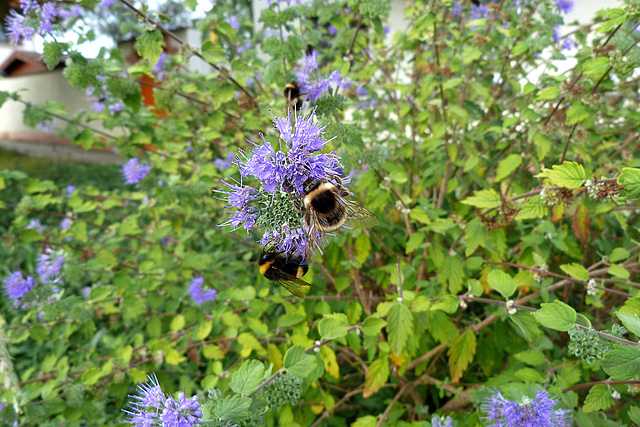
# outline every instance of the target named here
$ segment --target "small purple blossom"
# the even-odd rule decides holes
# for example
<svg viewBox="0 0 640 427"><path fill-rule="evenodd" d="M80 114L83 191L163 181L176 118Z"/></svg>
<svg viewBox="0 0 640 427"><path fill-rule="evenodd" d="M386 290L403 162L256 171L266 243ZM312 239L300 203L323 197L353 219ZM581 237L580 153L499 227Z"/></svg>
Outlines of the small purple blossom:
<svg viewBox="0 0 640 427"><path fill-rule="evenodd" d="M54 120L46 120L42 122L38 123L38 127L42 130L47 133L51 133L55 128L57 124L57 119L52 119Z"/></svg>
<svg viewBox="0 0 640 427"><path fill-rule="evenodd" d="M162 81L166 75L167 73L163 68L167 57L166 52L163 51L160 58L152 71L158 81Z"/></svg>
<svg viewBox="0 0 640 427"><path fill-rule="evenodd" d="M574 6L574 0L556 0L556 4L560 12L567 14L569 13L573 10Z"/></svg>
<svg viewBox="0 0 640 427"><path fill-rule="evenodd" d="M109 106L110 113L113 115L115 113L123 110L124 106L121 102L116 102L118 103Z"/></svg>
<svg viewBox="0 0 640 427"><path fill-rule="evenodd" d="M233 153L229 153L224 159L222 158L218 158L214 160L214 164L219 168L222 170L228 169L231 165L233 162Z"/></svg>
<svg viewBox="0 0 640 427"><path fill-rule="evenodd" d="M66 192L68 198L70 196L76 191L76 187L72 185L68 185L66 188Z"/></svg>
<svg viewBox="0 0 640 427"><path fill-rule="evenodd" d="M41 225L40 220L41 219L36 218L31 220L25 228L27 229L31 229L35 230L39 233L43 233L45 227Z"/></svg>
<svg viewBox="0 0 640 427"><path fill-rule="evenodd" d="M122 173L125 179L125 184L134 184L138 183L144 179L151 170L151 166L144 164L140 163L137 158L133 158L123 165Z"/></svg>
<svg viewBox="0 0 640 427"><path fill-rule="evenodd" d="M561 25L556 25L553 29L552 35L552 39L555 43L559 43L560 41L560 36L559 31L561 27Z"/></svg>
<svg viewBox="0 0 640 427"><path fill-rule="evenodd" d="M553 409L557 403L557 399L551 398L545 390L539 390L533 399L525 397L520 403L506 399L499 391L494 392L481 406L481 410L487 414L484 418L485 422L491 423L488 426L528 426L551 427L569 427L571 423L568 418L570 414L570 410Z"/></svg>
<svg viewBox="0 0 640 427"><path fill-rule="evenodd" d="M306 93L308 101L313 102L321 98L324 94L328 94L332 84L336 85L338 88L347 89L351 84L343 80L338 70L333 71L328 78L320 76L315 50L309 55L305 55L301 62L301 66L294 72L294 74L302 92Z"/></svg>
<svg viewBox="0 0 640 427"><path fill-rule="evenodd" d="M20 299L30 292L36 283L32 276L28 276L24 279L21 271L15 271L9 276L5 277L3 281L5 294L11 299L16 301Z"/></svg>
<svg viewBox="0 0 640 427"><path fill-rule="evenodd" d="M180 392L178 396L177 402L173 397L169 397L164 404L165 408L159 418L163 421L163 426L188 427L199 424L199 419L202 418L202 412L199 408L198 396L194 396L190 399L187 399L184 392Z"/></svg>
<svg viewBox="0 0 640 427"><path fill-rule="evenodd" d="M458 17L462 14L462 5L458 2L454 2L452 5L451 13L455 16Z"/></svg>
<svg viewBox="0 0 640 427"><path fill-rule="evenodd" d="M236 31L240 28L239 23L237 17L234 15L230 17L229 22L230 26Z"/></svg>
<svg viewBox="0 0 640 427"><path fill-rule="evenodd" d="M328 33L334 36L338 34L338 31L333 25L329 24L327 28Z"/></svg>
<svg viewBox="0 0 640 427"><path fill-rule="evenodd" d="M46 2L42 7L41 14L42 20L38 31L41 36L53 30L52 22L58 15L58 8L55 2Z"/></svg>
<svg viewBox="0 0 640 427"><path fill-rule="evenodd" d="M20 5L23 13L26 14L31 10L38 11L40 8L40 6L36 0L20 0Z"/></svg>
<svg viewBox="0 0 640 427"><path fill-rule="evenodd" d="M453 423L453 419L449 416L447 416L447 417L434 415L431 419L431 421L432 427L452 427Z"/></svg>
<svg viewBox="0 0 640 427"><path fill-rule="evenodd" d="M82 292L83 296L85 299L89 299L92 288L91 286L85 286L84 288L83 286Z"/></svg>
<svg viewBox="0 0 640 427"><path fill-rule="evenodd" d="M190 295L196 304L201 304L208 301L214 300L217 294L217 290L213 289L203 289L204 277L197 277L192 280L189 289Z"/></svg>
<svg viewBox="0 0 640 427"><path fill-rule="evenodd" d="M35 33L35 29L25 24L25 17L21 15L12 9L6 19L6 27L5 27L7 35L11 38L13 44L15 45L19 43L21 39L27 41L32 40Z"/></svg>
<svg viewBox="0 0 640 427"><path fill-rule="evenodd" d="M101 5L103 8L108 9L117 1L115 0L102 0Z"/></svg>
<svg viewBox="0 0 640 427"><path fill-rule="evenodd" d="M55 252L51 248L47 248L44 253L40 254L37 261L36 271L39 276L42 284L51 281L56 282L62 268L62 266L66 258L65 256Z"/></svg>
<svg viewBox="0 0 640 427"><path fill-rule="evenodd" d="M569 50L574 48L575 47L575 43L572 39L567 37L563 40L562 45L561 44L563 50Z"/></svg>
<svg viewBox="0 0 640 427"><path fill-rule="evenodd" d="M61 231L65 231L69 229L71 227L72 223L73 222L71 218L64 218L60 223L60 229Z"/></svg>
<svg viewBox="0 0 640 427"><path fill-rule="evenodd" d="M126 413L131 417L126 421L137 426L150 427L156 425L159 414L163 407L167 399L159 384L155 373L147 376L150 382L138 384L136 388L138 395L129 395L130 398L134 400L129 403L129 409L121 409Z"/></svg>

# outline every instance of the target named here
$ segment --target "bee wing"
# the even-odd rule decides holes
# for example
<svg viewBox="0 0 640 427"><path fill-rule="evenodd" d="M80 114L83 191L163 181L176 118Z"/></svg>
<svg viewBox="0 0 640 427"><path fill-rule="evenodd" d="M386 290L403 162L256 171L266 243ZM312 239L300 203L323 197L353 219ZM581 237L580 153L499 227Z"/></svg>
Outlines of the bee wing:
<svg viewBox="0 0 640 427"><path fill-rule="evenodd" d="M288 291L295 296L300 298L304 298L306 293L303 287L309 288L312 286L307 282L278 269L279 273L283 278L282 280L277 280L277 284L278 283Z"/></svg>
<svg viewBox="0 0 640 427"><path fill-rule="evenodd" d="M307 246L306 250L305 259L313 259L318 253L322 254L323 249L328 245L329 241L330 240L325 237L327 234L320 231L317 227L315 221L311 221L311 223L308 229L307 242Z"/></svg>
<svg viewBox="0 0 640 427"><path fill-rule="evenodd" d="M343 199L345 203L347 210L347 223L351 226L358 228L369 228L374 226L378 224L379 222L377 218L373 213L366 209L360 206L356 203L345 199Z"/></svg>

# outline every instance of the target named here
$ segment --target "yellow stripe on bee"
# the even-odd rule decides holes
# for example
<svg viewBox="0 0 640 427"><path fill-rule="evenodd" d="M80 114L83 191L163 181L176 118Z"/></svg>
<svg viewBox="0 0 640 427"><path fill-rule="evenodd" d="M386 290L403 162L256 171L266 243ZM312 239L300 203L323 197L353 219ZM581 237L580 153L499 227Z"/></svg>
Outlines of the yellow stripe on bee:
<svg viewBox="0 0 640 427"><path fill-rule="evenodd" d="M271 260L260 265L260 271L262 275L266 275L265 274L273 264L273 262L275 261Z"/></svg>

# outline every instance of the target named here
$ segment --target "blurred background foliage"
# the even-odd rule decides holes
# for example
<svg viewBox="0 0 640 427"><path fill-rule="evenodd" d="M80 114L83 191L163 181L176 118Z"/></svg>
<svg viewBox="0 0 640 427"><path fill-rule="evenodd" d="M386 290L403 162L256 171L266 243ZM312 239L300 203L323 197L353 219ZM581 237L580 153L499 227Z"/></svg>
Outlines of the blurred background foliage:
<svg viewBox="0 0 640 427"><path fill-rule="evenodd" d="M127 2L80 1L86 21L59 21L54 31L91 31L89 21L117 39L135 37L139 61L130 64L120 49L102 49L96 58L86 59L62 39L46 38L43 58L50 65L66 54L65 75L73 87L98 90L103 104L122 108L69 114L53 103L27 108L24 120L34 126L57 115L69 118L56 129L60 135L83 147L116 149L123 162L135 157L152 169L138 184L125 185L120 166L52 165L3 162L0 177L1 275L18 271L36 277L37 257L48 247L67 255L56 300L22 309L1 298L3 324L0 334L2 420L20 425L117 426L136 384L154 371L164 390L197 394L209 404L204 415L220 425L430 425L433 414L450 416L458 427L487 424L480 403L497 390L519 403L544 387L578 426L621 426L640 421L637 399L638 273L638 138L639 1L600 12L592 23L561 37L556 27L562 23L563 1L507 0L477 6L464 2L415 0L404 8L402 31L387 31L391 3L381 0L273 2L254 19L250 2L218 2L195 23L205 41L199 46L178 45L156 69L167 40L197 6L196 1L174 2L156 12ZM259 234L217 226L230 217L222 202L211 197L211 189L222 189L220 179L240 179L237 167L221 161L263 137L279 147L271 120L286 113L283 90L306 53L316 51L323 76L336 70L352 84L346 91L329 90L315 105L318 122L327 126L328 150L340 153L354 198L377 216L381 224L370 230L339 230L305 277L313 288L303 301L258 274ZM188 289L197 276L218 293L214 301L196 304ZM242 402L272 380L276 384L250 403L269 409L259 415ZM153 79L155 106L142 103L143 76ZM196 56L213 65L205 75L190 71L189 60ZM263 362L254 372L237 374L247 359ZM624 324L627 340L607 332L615 322ZM574 58L572 68L558 72L557 61ZM19 93L4 93L3 102L21 98ZM72 220L69 229L59 227L64 218ZM309 114L314 106L306 102L302 113Z"/></svg>

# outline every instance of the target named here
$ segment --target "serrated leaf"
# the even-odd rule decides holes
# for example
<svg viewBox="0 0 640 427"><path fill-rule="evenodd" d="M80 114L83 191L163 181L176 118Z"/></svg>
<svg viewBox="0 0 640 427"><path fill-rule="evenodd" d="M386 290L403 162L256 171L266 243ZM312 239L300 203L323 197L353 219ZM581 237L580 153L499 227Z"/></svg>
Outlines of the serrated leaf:
<svg viewBox="0 0 640 427"><path fill-rule="evenodd" d="M640 317L635 314L624 312L619 312L619 311L615 313L616 315L627 329L632 333L638 337L640 337Z"/></svg>
<svg viewBox="0 0 640 427"><path fill-rule="evenodd" d="M600 77L608 70L610 63L608 57L604 56L600 56L592 60L589 60L584 63L584 75L588 77Z"/></svg>
<svg viewBox="0 0 640 427"><path fill-rule="evenodd" d="M378 392L383 385L387 382L390 373L389 360L386 355L381 355L378 359L374 360L369 367L365 376L365 382L364 386L363 397L367 398Z"/></svg>
<svg viewBox="0 0 640 427"><path fill-rule="evenodd" d="M535 219L547 217L549 213L549 209L547 205L541 200L539 196L534 196L528 201L520 206L520 210L514 219L518 220L531 219Z"/></svg>
<svg viewBox="0 0 640 427"><path fill-rule="evenodd" d="M475 335L471 330L467 330L466 332L456 337L451 343L448 351L451 380L456 383L462 376L464 372L473 359L476 352L476 348L477 344Z"/></svg>
<svg viewBox="0 0 640 427"><path fill-rule="evenodd" d="M507 156L507 157L500 161L495 179L495 182L498 182L502 180L507 177L513 172L522 164L523 158L520 154L511 154Z"/></svg>
<svg viewBox="0 0 640 427"><path fill-rule="evenodd" d="M216 417L226 421L233 421L242 419L249 415L249 410L251 406L252 400L246 397L242 397L238 395L231 396L227 396L222 399L215 400L215 406L213 412Z"/></svg>
<svg viewBox="0 0 640 427"><path fill-rule="evenodd" d="M537 99L544 100L550 100L555 99L559 96L560 92L559 88L556 86L550 86L538 92L537 97Z"/></svg>
<svg viewBox="0 0 640 427"><path fill-rule="evenodd" d="M413 320L412 315L408 307L401 303L395 303L390 308L388 316L388 323L386 328L388 333L389 343L392 349L396 355L401 354L405 346L406 342L413 330Z"/></svg>
<svg viewBox="0 0 640 427"><path fill-rule="evenodd" d="M387 324L386 320L376 317L367 317L364 321L360 329L365 335L374 336L378 336L382 329Z"/></svg>
<svg viewBox="0 0 640 427"><path fill-rule="evenodd" d="M612 393L610 389L607 385L599 384L594 386L590 389L589 393L586 398L583 407L583 412L591 412L608 409L613 404L613 400Z"/></svg>
<svg viewBox="0 0 640 427"><path fill-rule="evenodd" d="M573 217L573 229L577 238L579 239L582 248L588 241L591 234L591 223L588 217L588 210L586 206L581 204L576 207Z"/></svg>
<svg viewBox="0 0 640 427"><path fill-rule="evenodd" d="M579 101L575 101L571 107L568 110L566 114L566 124L571 125L578 123L586 119L590 116L590 111L588 106L583 103Z"/></svg>
<svg viewBox="0 0 640 427"><path fill-rule="evenodd" d="M320 336L324 339L337 339L346 336L349 327L347 317L345 314L341 313L332 313L334 314L328 315L319 322L318 329Z"/></svg>
<svg viewBox="0 0 640 427"><path fill-rule="evenodd" d="M453 295L445 295L438 300L433 303L430 308L431 311L440 310L445 312L451 314L457 311L459 303L459 301L457 297Z"/></svg>
<svg viewBox="0 0 640 427"><path fill-rule="evenodd" d="M287 350L283 359L283 365L287 372L292 375L304 378L308 376L316 367L316 360L314 356L307 354L302 346L296 345Z"/></svg>
<svg viewBox="0 0 640 427"><path fill-rule="evenodd" d="M138 37L137 37L135 46L138 54L141 57L148 60L151 64L156 64L162 55L164 43L164 39L161 32L156 29L149 31L145 31Z"/></svg>
<svg viewBox="0 0 640 427"><path fill-rule="evenodd" d="M496 208L500 206L500 196L495 190L490 189L488 190L475 191L473 196L467 198L461 201L461 203L473 206L482 209L489 209Z"/></svg>
<svg viewBox="0 0 640 427"><path fill-rule="evenodd" d="M613 250L609 256L609 261L615 263L619 261L625 260L630 257L630 252L624 248L618 247L614 249Z"/></svg>
<svg viewBox="0 0 640 427"><path fill-rule="evenodd" d="M606 353L601 363L603 370L615 380L619 380L623 381L632 379L637 377L640 370L640 349L636 347L626 346L620 345Z"/></svg>
<svg viewBox="0 0 640 427"><path fill-rule="evenodd" d="M629 408L628 415L631 421L635 423L636 425L640 425L640 408L636 406L633 406Z"/></svg>
<svg viewBox="0 0 640 427"><path fill-rule="evenodd" d="M572 263L570 264L566 264L560 265L560 269L568 275L573 278L577 280L586 281L589 279L589 273L587 269L583 266L577 263Z"/></svg>
<svg viewBox="0 0 640 427"><path fill-rule="evenodd" d="M406 247L404 252L408 254L411 253L415 250L420 247L420 246L423 242L425 238L425 234L420 232L416 232L411 235L411 236L407 242Z"/></svg>
<svg viewBox="0 0 640 427"><path fill-rule="evenodd" d="M207 40L202 44L201 51L203 58L208 62L215 65L220 62L226 61L225 52L224 48L217 44L212 43L211 41Z"/></svg>
<svg viewBox="0 0 640 427"><path fill-rule="evenodd" d="M487 277L487 282L491 288L497 291L505 298L509 298L517 290L517 286L513 278L508 274L500 270L495 269L490 272Z"/></svg>
<svg viewBox="0 0 640 427"><path fill-rule="evenodd" d="M486 247L486 243L488 235L488 232L485 226L479 218L475 218L467 224L465 229L464 240L466 245L465 254L468 257L473 254L478 247Z"/></svg>
<svg viewBox="0 0 640 427"><path fill-rule="evenodd" d="M545 169L539 174L535 176L538 177L547 178L552 185L564 187L570 189L576 189L581 187L586 179L586 175L583 166L575 162L566 162L561 165L553 165L552 169Z"/></svg>
<svg viewBox="0 0 640 427"><path fill-rule="evenodd" d="M623 194L627 199L636 198L640 197L640 169L630 168L622 168L623 172L618 176L617 180L617 184L624 186Z"/></svg>
<svg viewBox="0 0 640 427"><path fill-rule="evenodd" d="M552 303L542 303L540 308L534 314L537 321L543 326L560 331L567 331L573 328L577 317L576 312L573 308L562 302L557 300Z"/></svg>
<svg viewBox="0 0 640 427"><path fill-rule="evenodd" d="M263 363L257 360L246 360L234 374L230 382L230 388L237 394L247 395L255 391L262 382L265 371Z"/></svg>
<svg viewBox="0 0 640 427"><path fill-rule="evenodd" d="M629 271L624 267L620 265L616 264L611 264L607 271L610 275L626 280L629 279L630 275Z"/></svg>

